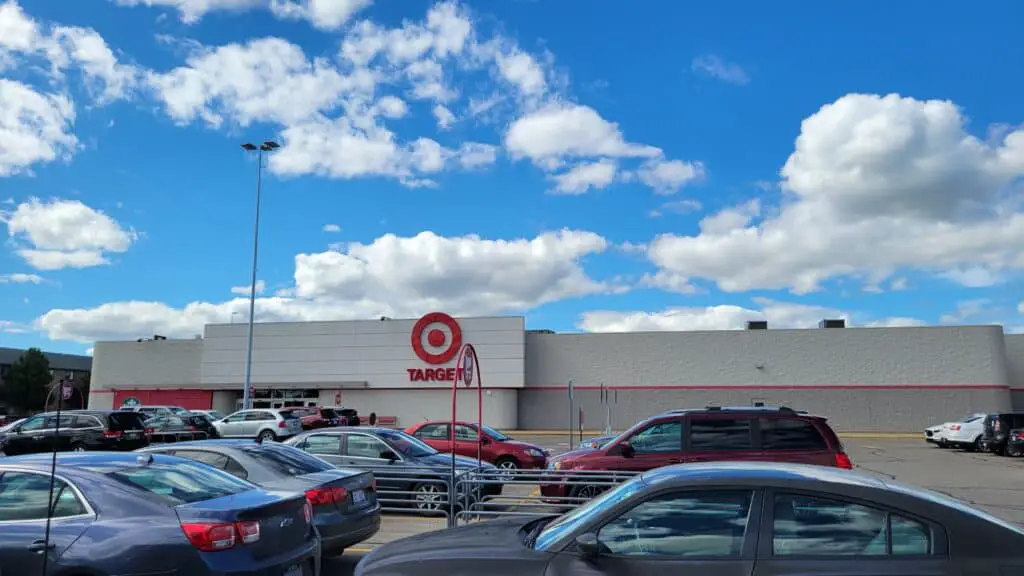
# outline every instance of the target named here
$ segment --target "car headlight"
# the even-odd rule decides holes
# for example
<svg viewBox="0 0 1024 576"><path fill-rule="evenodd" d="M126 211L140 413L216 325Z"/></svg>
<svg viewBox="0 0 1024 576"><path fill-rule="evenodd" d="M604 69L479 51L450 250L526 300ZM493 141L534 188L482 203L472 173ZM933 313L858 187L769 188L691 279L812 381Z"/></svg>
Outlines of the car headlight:
<svg viewBox="0 0 1024 576"><path fill-rule="evenodd" d="M554 461L549 463L547 467L550 470L554 470L556 471L561 469L563 464L559 461Z"/></svg>
<svg viewBox="0 0 1024 576"><path fill-rule="evenodd" d="M526 450L526 452L529 456L534 457L544 457L544 453L540 450L531 448Z"/></svg>

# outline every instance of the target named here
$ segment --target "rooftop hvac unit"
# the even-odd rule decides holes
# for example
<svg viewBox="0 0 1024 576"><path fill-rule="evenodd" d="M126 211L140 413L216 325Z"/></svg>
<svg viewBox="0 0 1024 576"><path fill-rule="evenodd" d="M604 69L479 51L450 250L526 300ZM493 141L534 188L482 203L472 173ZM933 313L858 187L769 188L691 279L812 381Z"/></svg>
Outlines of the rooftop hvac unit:
<svg viewBox="0 0 1024 576"><path fill-rule="evenodd" d="M747 330L768 330L768 322L765 320L757 320L755 321L748 321L746 325Z"/></svg>
<svg viewBox="0 0 1024 576"><path fill-rule="evenodd" d="M819 328L845 328L845 319L824 319L819 322Z"/></svg>

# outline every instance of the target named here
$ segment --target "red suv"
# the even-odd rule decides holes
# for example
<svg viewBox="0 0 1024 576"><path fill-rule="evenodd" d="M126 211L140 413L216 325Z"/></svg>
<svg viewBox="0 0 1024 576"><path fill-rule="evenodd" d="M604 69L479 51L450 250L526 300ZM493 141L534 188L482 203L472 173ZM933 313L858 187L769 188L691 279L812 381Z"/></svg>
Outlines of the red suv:
<svg viewBox="0 0 1024 576"><path fill-rule="evenodd" d="M479 436L476 424L455 422L455 453L467 457L476 458L478 454L478 446L483 460L506 470L527 469L545 469L547 462L548 452L539 446L514 440L487 426L483 426L483 435ZM418 438L437 450L444 452L451 451L452 442L450 432L451 422L428 421L407 428L404 432Z"/></svg>
<svg viewBox="0 0 1024 576"><path fill-rule="evenodd" d="M606 485L587 485L585 478L600 477L592 474L582 474L574 480L570 471L611 471L642 472L673 464L713 461L772 461L819 465L851 469L852 464L837 436L823 417L811 415L784 407L708 407L704 409L689 409L669 411L640 422L613 440L596 449L578 449L552 458L549 464L550 478L541 483L541 495L552 498L589 498L604 490Z"/></svg>
<svg viewBox="0 0 1024 576"><path fill-rule="evenodd" d="M341 418L333 409L324 407L312 406L314 407L299 407L282 409L281 413L292 413L301 420L303 430L307 430L338 426L341 424Z"/></svg>

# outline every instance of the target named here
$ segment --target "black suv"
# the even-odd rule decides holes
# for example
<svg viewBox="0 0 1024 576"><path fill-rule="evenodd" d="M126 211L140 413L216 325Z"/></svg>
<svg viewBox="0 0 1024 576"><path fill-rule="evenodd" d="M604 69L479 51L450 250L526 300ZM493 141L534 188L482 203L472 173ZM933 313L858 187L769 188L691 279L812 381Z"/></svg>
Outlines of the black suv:
<svg viewBox="0 0 1024 576"><path fill-rule="evenodd" d="M1005 455L1007 451L1007 443L1011 430L1024 428L1024 412L1005 412L986 415L983 425L983 433L981 439L981 446L983 450L1001 455Z"/></svg>
<svg viewBox="0 0 1024 576"><path fill-rule="evenodd" d="M91 450L130 451L149 445L142 416L132 411L73 410L60 413L59 422L56 412L42 413L31 417L0 436L0 451L7 455L42 453L54 451L82 451Z"/></svg>

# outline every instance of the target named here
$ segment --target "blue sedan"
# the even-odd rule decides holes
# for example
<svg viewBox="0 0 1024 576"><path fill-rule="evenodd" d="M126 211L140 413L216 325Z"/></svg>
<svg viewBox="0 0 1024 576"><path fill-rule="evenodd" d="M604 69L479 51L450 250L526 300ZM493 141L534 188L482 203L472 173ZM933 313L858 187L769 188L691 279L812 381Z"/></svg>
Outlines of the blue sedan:
<svg viewBox="0 0 1024 576"><path fill-rule="evenodd" d="M267 490L205 465L172 456L145 454L96 452L58 454L54 478L50 539L44 539L51 480L50 455L11 457L0 460L0 564L4 575L41 575L45 553L49 557L46 575L93 574L184 576L317 576L320 571L320 541L311 523L312 510L301 493Z"/></svg>

